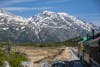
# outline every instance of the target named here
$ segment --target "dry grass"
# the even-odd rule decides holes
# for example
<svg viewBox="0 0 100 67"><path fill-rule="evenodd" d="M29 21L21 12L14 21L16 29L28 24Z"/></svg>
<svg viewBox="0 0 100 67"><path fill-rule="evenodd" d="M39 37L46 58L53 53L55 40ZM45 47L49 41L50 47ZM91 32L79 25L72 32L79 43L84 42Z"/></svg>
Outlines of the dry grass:
<svg viewBox="0 0 100 67"><path fill-rule="evenodd" d="M53 60L57 55L61 53L63 49L62 48L58 48L54 47L55 48L51 47L40 47L42 48L38 47L34 47L26 46L28 47L24 46L16 46L16 50L20 52L25 54L28 58L28 59L34 63L40 63L42 61L48 61L49 62Z"/></svg>
<svg viewBox="0 0 100 67"><path fill-rule="evenodd" d="M70 49L67 47L60 48L60 47L33 47L33 46L16 46L16 49L18 52L24 53L30 61L33 62L34 65L35 65L34 67L40 67L39 65L40 65L41 62L45 62L46 61L50 63L52 63L53 61L56 61L56 60L63 60L64 61L65 60L65 61L68 61L70 59ZM13 47L13 48L15 48ZM14 49L13 50L14 50Z"/></svg>

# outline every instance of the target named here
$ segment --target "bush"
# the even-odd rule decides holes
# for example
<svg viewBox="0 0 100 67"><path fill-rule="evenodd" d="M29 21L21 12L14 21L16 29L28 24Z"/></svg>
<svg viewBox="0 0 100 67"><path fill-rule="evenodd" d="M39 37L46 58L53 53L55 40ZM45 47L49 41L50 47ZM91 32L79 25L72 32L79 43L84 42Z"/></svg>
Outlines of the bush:
<svg viewBox="0 0 100 67"><path fill-rule="evenodd" d="M22 61L27 61L29 60L25 57L26 56L18 52L11 52L11 54L7 55L1 50L0 51L0 67L2 67L2 66L4 63L4 61L8 61L11 67L22 67L21 64Z"/></svg>
<svg viewBox="0 0 100 67"><path fill-rule="evenodd" d="M28 61L28 60L24 55L19 53L20 52L11 52L10 57L9 56L8 61L11 66L12 67L22 67L21 64L22 61Z"/></svg>
<svg viewBox="0 0 100 67"><path fill-rule="evenodd" d="M4 61L6 61L7 57L6 59L6 56L2 50L0 50L0 67L3 65Z"/></svg>

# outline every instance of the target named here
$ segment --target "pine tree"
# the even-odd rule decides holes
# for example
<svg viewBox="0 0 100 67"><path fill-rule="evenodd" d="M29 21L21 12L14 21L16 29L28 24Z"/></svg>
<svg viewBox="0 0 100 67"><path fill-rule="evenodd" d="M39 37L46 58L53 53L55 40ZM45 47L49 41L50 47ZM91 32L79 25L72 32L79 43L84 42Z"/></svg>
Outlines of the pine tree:
<svg viewBox="0 0 100 67"><path fill-rule="evenodd" d="M6 43L7 45L7 51L9 55L11 51L11 41L8 39Z"/></svg>

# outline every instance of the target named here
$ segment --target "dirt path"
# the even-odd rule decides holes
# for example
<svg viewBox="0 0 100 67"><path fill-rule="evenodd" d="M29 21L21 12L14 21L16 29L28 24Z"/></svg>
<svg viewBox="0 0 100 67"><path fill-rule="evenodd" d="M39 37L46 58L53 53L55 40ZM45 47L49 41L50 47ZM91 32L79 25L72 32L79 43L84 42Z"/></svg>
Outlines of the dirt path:
<svg viewBox="0 0 100 67"><path fill-rule="evenodd" d="M33 47L20 46L16 46L16 50L19 52L24 53L26 55L30 62L33 62L34 67L40 67L41 64L39 63L44 62L52 63L54 61L60 60L65 61L69 61L70 59L70 51L69 47L61 48L55 48L57 47L53 48L49 47L45 48Z"/></svg>
<svg viewBox="0 0 100 67"><path fill-rule="evenodd" d="M53 61L60 60L65 61L63 60L68 61L70 60L70 51L69 47L63 48L55 48L57 47L53 48L49 47L45 48L33 47L20 46L16 46L16 51L20 52L25 54L30 61L31 63L32 61L34 66L32 67L42 67L40 66L41 64L40 63L45 61L49 63L52 63ZM13 49L14 49L14 48L13 47Z"/></svg>
<svg viewBox="0 0 100 67"><path fill-rule="evenodd" d="M60 55L56 56L54 60L62 60L65 61L63 60L68 61L70 60L70 50L67 46L62 53Z"/></svg>
<svg viewBox="0 0 100 67"><path fill-rule="evenodd" d="M29 58L30 61L34 63L40 63L42 61L46 61L44 60L48 61L52 60L53 56L54 58L55 56L56 55L63 49L59 48L49 48L49 47L47 48L43 48L31 47L18 46L16 47L17 51L18 51L22 53L26 54L27 58Z"/></svg>

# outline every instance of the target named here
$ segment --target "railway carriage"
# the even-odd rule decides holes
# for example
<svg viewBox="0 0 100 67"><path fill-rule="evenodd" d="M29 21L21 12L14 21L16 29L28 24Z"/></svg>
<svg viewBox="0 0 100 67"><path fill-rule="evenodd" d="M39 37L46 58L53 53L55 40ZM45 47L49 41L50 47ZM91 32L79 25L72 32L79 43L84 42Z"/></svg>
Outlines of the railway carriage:
<svg viewBox="0 0 100 67"><path fill-rule="evenodd" d="M81 60L89 64L91 65L89 66L100 67L100 32L99 34L94 36L94 38L92 38L86 41L83 41L79 42L80 46L79 47L78 54Z"/></svg>

